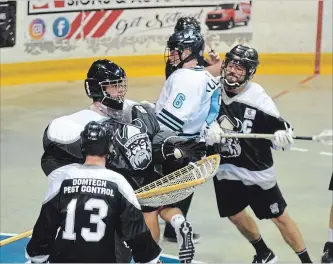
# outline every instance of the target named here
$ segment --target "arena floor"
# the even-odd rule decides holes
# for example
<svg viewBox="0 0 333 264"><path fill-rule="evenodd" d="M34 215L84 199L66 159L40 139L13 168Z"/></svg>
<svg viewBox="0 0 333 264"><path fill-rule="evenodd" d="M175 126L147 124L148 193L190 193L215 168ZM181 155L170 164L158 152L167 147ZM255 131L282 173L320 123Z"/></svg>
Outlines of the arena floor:
<svg viewBox="0 0 333 264"><path fill-rule="evenodd" d="M43 84L5 87L1 87L1 221L0 232L19 233L32 228L39 213L40 207L47 185L47 181L40 168L40 159L42 152L42 138L43 132L49 121L56 117L74 112L88 106L90 101L85 94L82 81L78 82ZM332 195L327 189L332 171L332 147L323 146L318 143L301 141L297 141L291 152L274 152L279 184L289 205L289 211L298 224L314 261L319 261L323 245L327 238L327 227ZM260 83L275 100L280 111L285 118L291 121L297 135L310 135L318 133L325 128L332 129L332 76L324 76L318 77L301 86L297 83L308 76L257 76L256 81ZM201 243L196 246L196 260L206 262L251 262L255 252L227 219L220 219L218 215L212 183L211 182L197 189L188 218L192 223L196 231L202 235ZM265 240L282 262L299 262L298 258L285 243L272 222L266 220L258 222ZM157 97L164 81L162 77L154 78L135 78L129 80L129 89L127 98L138 101L145 100L154 101ZM177 255L176 244L162 242L163 253Z"/></svg>

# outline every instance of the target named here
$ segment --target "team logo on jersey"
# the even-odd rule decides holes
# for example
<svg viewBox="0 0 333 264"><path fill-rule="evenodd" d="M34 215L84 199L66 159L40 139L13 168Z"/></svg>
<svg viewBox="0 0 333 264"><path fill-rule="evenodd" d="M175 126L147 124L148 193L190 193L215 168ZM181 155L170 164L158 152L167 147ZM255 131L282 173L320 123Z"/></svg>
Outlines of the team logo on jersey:
<svg viewBox="0 0 333 264"><path fill-rule="evenodd" d="M116 131L115 138L119 143L127 158L131 165L134 170L142 170L146 169L152 160L152 145L150 140L147 134L147 128L141 119L135 119L132 124L127 124L123 126L122 132Z"/></svg>
<svg viewBox="0 0 333 264"><path fill-rule="evenodd" d="M240 155L241 154L241 150L240 141L238 138L227 138L225 143L224 143L218 145L218 150L220 155L225 158L236 157ZM219 123L221 128L227 133L241 133L242 131L243 124L242 123L238 118L234 118L234 120L231 120L228 116L224 115L218 119L218 123Z"/></svg>
<svg viewBox="0 0 333 264"><path fill-rule="evenodd" d="M253 120L255 119L256 111L255 109L247 108L245 109L244 118Z"/></svg>

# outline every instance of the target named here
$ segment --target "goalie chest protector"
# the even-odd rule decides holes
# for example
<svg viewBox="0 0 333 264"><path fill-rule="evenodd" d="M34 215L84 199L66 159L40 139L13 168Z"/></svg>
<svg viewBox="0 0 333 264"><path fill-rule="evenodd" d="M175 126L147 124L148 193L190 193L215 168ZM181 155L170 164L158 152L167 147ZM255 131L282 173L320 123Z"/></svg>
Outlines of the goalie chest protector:
<svg viewBox="0 0 333 264"><path fill-rule="evenodd" d="M152 161L152 145L153 137L159 132L159 126L155 117L154 114L147 111L140 105L134 105L132 108L132 122L128 124L116 122L117 127L114 136L114 144L113 149L109 149L111 154L108 159L106 167L116 171L125 176L132 186L135 189L153 180L155 180L154 165ZM105 122L115 122L112 119Z"/></svg>

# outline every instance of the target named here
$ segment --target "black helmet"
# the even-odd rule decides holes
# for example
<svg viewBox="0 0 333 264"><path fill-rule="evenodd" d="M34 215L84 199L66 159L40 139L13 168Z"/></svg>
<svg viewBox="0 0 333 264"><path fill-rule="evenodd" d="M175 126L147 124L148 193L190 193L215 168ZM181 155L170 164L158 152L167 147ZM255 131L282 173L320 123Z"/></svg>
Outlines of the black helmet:
<svg viewBox="0 0 333 264"><path fill-rule="evenodd" d="M84 155L85 156L89 155L94 156L103 156L108 154L109 152L109 142L108 138L109 138L107 130L107 126L102 123L99 123L95 121L91 121L85 126L84 130L80 133L81 139L81 148Z"/></svg>
<svg viewBox="0 0 333 264"><path fill-rule="evenodd" d="M95 101L99 101L106 106L114 109L121 110L123 105L124 97L127 91L127 79L125 71L119 66L109 60L104 59L95 61L91 66L87 74L87 78L85 81L85 88L87 95ZM117 89L116 96L109 95L106 90L110 85Z"/></svg>
<svg viewBox="0 0 333 264"><path fill-rule="evenodd" d="M173 65L175 70L176 69L182 68L183 64L193 59L198 58L203 56L204 48L204 40L202 36L199 32L189 28L184 30L173 33L170 37L167 43L167 49L166 47L165 57L166 63L169 63ZM174 51L172 50L177 50L180 60L180 62L176 64L176 63L170 60L170 51ZM191 55L184 59L181 58L183 53L185 49L191 50Z"/></svg>
<svg viewBox="0 0 333 264"><path fill-rule="evenodd" d="M199 32L201 32L201 27L199 22L193 17L180 17L177 22L174 29L175 32L185 30L183 29L191 28Z"/></svg>
<svg viewBox="0 0 333 264"><path fill-rule="evenodd" d="M242 45L238 45L231 49L231 51L226 53L226 56L221 69L221 83L227 90L231 90L236 89L246 84L249 80L253 78L254 75L259 64L258 54L256 50ZM228 65L231 62L240 65L244 67L246 71L244 79L240 81L236 82L228 82L227 78L227 74L226 70Z"/></svg>

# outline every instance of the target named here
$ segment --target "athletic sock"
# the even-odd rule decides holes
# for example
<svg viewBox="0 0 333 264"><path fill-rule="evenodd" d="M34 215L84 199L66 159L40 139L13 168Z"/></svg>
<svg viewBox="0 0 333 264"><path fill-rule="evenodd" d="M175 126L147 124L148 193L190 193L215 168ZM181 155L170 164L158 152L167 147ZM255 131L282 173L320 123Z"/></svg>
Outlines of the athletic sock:
<svg viewBox="0 0 333 264"><path fill-rule="evenodd" d="M185 220L185 217L184 216L180 214L178 214L174 215L171 219L170 224L175 228L176 232L178 231L181 225Z"/></svg>
<svg viewBox="0 0 333 264"><path fill-rule="evenodd" d="M299 252L296 252L296 253L300 259L302 263L312 263L312 262L306 248L305 249Z"/></svg>
<svg viewBox="0 0 333 264"><path fill-rule="evenodd" d="M250 241L250 242L253 246L255 249L257 253L258 256L261 253L269 252L270 250L265 243L261 236L256 240L254 241Z"/></svg>
<svg viewBox="0 0 333 264"><path fill-rule="evenodd" d="M329 228L328 233L328 242L333 242L333 229Z"/></svg>

